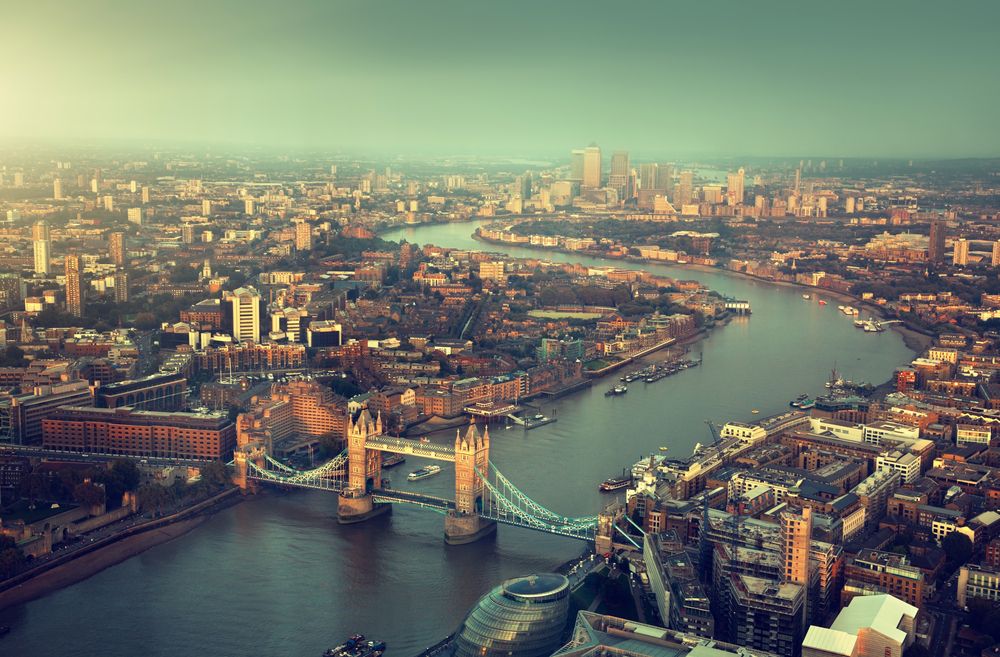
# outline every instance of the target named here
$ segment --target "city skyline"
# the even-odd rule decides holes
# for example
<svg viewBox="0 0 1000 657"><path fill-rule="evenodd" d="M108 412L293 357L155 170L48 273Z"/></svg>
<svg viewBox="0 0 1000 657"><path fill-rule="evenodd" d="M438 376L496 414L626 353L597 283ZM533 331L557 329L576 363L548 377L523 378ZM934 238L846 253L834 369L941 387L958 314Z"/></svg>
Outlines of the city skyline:
<svg viewBox="0 0 1000 657"><path fill-rule="evenodd" d="M0 110L0 142L27 140L92 140L243 144L289 148L367 149L372 152L536 154L559 152L568 144L600 143L609 150L628 150L640 156L790 156L938 158L996 156L1000 150L991 110L1000 98L992 63L999 53L990 31L1000 9L985 2L968 6L961 13L927 3L840 4L826 9L773 2L764 7L643 4L630 9L626 30L611 30L599 5L507 3L502 7L441 2L430 7L399 3L323 3L300 0L280 14L266 7L219 2L204 6L182 3L154 10L115 1L101 2L86 12L42 2L10 8L0 48L12 64L0 78L0 86L13 101Z"/></svg>

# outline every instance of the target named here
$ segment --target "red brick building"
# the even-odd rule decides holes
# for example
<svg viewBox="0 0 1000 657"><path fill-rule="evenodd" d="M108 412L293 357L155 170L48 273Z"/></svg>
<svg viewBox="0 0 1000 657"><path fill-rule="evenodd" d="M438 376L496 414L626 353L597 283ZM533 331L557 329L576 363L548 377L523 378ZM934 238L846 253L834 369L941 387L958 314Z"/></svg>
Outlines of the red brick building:
<svg viewBox="0 0 1000 657"><path fill-rule="evenodd" d="M66 406L42 421L42 442L43 448L83 453L116 454L135 457L157 457L198 460L229 459L236 444L236 427L227 416L133 410L127 407L111 409Z"/></svg>

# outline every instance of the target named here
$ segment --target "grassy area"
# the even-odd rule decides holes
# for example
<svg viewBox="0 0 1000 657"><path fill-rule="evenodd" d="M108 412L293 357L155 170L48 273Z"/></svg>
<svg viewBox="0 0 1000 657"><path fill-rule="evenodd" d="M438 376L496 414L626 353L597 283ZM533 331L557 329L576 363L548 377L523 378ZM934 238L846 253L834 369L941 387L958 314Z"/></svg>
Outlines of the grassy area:
<svg viewBox="0 0 1000 657"><path fill-rule="evenodd" d="M594 371L602 369L612 364L612 361L601 359L596 359L584 363L583 368L589 371Z"/></svg>
<svg viewBox="0 0 1000 657"><path fill-rule="evenodd" d="M3 511L2 516L3 520L9 522L17 520L23 520L27 525L38 521L76 508L77 505L69 503L60 503L58 508L51 508L51 502L37 502L34 509L30 508L28 500L20 500Z"/></svg>
<svg viewBox="0 0 1000 657"><path fill-rule="evenodd" d="M548 319L575 319L586 320L597 319L601 317L602 313L580 312L569 312L546 310L536 310L528 310L528 315L532 317Z"/></svg>

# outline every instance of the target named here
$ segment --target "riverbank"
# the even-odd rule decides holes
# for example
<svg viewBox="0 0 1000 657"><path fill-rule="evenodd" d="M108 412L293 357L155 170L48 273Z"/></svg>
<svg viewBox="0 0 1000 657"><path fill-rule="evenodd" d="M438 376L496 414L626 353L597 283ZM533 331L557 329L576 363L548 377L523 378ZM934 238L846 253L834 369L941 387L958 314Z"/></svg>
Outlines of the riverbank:
<svg viewBox="0 0 1000 657"><path fill-rule="evenodd" d="M191 531L216 512L239 502L241 498L238 488L231 488L188 508L171 515L131 527L113 536L108 537L76 552L28 571L4 583L0 595L0 610L28 602L63 588L77 583L160 544L170 541Z"/></svg>
<svg viewBox="0 0 1000 657"><path fill-rule="evenodd" d="M645 264L658 264L685 269L723 274L736 277L740 277L777 286L797 288L835 298L865 310L870 316L885 320L885 312L883 308L848 293L787 281L776 280L719 267L648 259L631 256L620 258L586 252L574 251L561 248L551 248L528 244L510 244L484 238L477 233L472 234L472 238L485 244L501 246L505 245L545 252L556 252L571 255L580 255L612 262L635 262ZM889 327L899 334L907 348L919 354L927 350L933 343L936 336L929 334L923 329L900 319L901 324L894 324Z"/></svg>

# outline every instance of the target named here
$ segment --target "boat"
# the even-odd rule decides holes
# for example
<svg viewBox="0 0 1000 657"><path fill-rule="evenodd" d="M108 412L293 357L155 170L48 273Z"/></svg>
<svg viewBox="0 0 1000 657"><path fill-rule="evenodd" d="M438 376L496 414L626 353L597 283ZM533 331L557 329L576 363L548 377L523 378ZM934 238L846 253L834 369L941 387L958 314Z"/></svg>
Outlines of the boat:
<svg viewBox="0 0 1000 657"><path fill-rule="evenodd" d="M751 409L751 413L757 415L755 414L759 414L760 411L758 409L754 408L755 409Z"/></svg>
<svg viewBox="0 0 1000 657"><path fill-rule="evenodd" d="M798 408L802 410L807 410L815 407L816 403L815 399L807 399L798 403L797 409Z"/></svg>
<svg viewBox="0 0 1000 657"><path fill-rule="evenodd" d="M407 477L408 481L416 481L431 477L441 472L441 467L436 465L428 465L412 472Z"/></svg>
<svg viewBox="0 0 1000 657"><path fill-rule="evenodd" d="M557 422L556 418L552 418L539 414L527 420L524 425L525 429L528 430L533 429L550 423Z"/></svg>
<svg viewBox="0 0 1000 657"><path fill-rule="evenodd" d="M343 643L324 652L322 657L381 657L385 651L386 647L386 643L382 641L366 641L364 635L356 634L350 637Z"/></svg>
<svg viewBox="0 0 1000 657"><path fill-rule="evenodd" d="M818 302L819 305L823 306L827 305L827 301L822 299L821 298Z"/></svg>
<svg viewBox="0 0 1000 657"><path fill-rule="evenodd" d="M626 394L628 389L626 385L622 384L617 384L607 391L605 392L605 396L616 396Z"/></svg>
<svg viewBox="0 0 1000 657"><path fill-rule="evenodd" d="M803 294L802 297L803 299L807 300L811 299L811 295L809 294Z"/></svg>
<svg viewBox="0 0 1000 657"><path fill-rule="evenodd" d="M665 446L660 446L659 449L659 451L663 452L667 452L669 449L669 447Z"/></svg>
<svg viewBox="0 0 1000 657"><path fill-rule="evenodd" d="M599 485L598 490L602 492L611 492L623 489L629 487L633 482L633 475L624 469L621 476L608 478Z"/></svg>
<svg viewBox="0 0 1000 657"><path fill-rule="evenodd" d="M400 454L391 454L383 453L382 468L384 469L397 466L405 462L405 457Z"/></svg>

